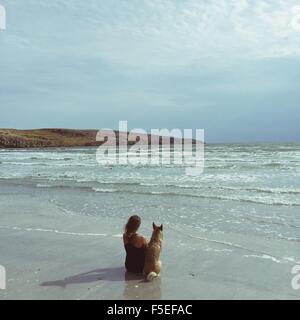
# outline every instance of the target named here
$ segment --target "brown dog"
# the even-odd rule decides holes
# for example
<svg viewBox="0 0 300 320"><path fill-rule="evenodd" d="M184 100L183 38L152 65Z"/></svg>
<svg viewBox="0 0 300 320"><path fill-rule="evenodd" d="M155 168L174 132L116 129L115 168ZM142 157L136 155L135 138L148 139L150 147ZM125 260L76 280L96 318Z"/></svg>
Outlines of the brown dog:
<svg viewBox="0 0 300 320"><path fill-rule="evenodd" d="M163 236L163 224L159 227L154 224L156 223L153 223L153 231L151 239L147 246L146 253L144 269L144 273L145 275L147 280L150 281L159 276L161 268L160 254L161 252Z"/></svg>

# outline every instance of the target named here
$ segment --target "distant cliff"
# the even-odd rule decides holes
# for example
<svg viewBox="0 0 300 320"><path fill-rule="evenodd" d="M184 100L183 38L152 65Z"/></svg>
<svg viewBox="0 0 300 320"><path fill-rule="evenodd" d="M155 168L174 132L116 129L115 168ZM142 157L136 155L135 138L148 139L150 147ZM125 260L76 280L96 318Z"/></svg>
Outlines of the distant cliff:
<svg viewBox="0 0 300 320"><path fill-rule="evenodd" d="M108 139L109 144L113 145L113 135L110 131L87 130L56 129L19 130L10 129L0 129L0 148L36 148L59 147L69 147L92 146L98 146L104 143ZM144 134L145 135L130 134L131 136L130 142L127 142L128 133L115 131L116 145L132 145L139 141L143 144L148 145L152 139L152 144L165 144L167 140L162 139L162 137L148 135ZM171 144L180 144L184 140L177 138L171 138Z"/></svg>

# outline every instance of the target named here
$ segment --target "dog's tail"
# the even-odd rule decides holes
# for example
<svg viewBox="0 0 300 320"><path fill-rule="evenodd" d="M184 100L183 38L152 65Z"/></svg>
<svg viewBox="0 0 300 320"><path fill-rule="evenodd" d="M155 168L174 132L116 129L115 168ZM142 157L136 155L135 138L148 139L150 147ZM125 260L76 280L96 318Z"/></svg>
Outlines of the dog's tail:
<svg viewBox="0 0 300 320"><path fill-rule="evenodd" d="M158 274L157 273L152 271L153 272L151 272L146 276L146 280L148 281L152 281L154 278L158 277Z"/></svg>

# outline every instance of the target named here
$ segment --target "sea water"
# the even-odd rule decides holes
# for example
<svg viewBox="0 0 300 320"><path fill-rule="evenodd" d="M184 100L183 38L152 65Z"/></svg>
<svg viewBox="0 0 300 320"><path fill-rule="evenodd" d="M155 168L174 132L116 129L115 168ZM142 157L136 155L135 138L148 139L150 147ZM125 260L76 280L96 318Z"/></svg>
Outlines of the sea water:
<svg viewBox="0 0 300 320"><path fill-rule="evenodd" d="M245 234L264 238L288 241L296 243L300 243L300 144L214 144L205 146L205 170L200 176L187 176L183 165L99 165L96 160L96 148L70 148L15 150L0 150L0 174L1 184L10 183L30 186L51 196L51 201L70 214L83 216L87 215L122 218L125 222L129 215L136 214L166 225L175 230L186 228L195 236L200 236L207 231L228 234ZM296 253L291 253L295 260Z"/></svg>

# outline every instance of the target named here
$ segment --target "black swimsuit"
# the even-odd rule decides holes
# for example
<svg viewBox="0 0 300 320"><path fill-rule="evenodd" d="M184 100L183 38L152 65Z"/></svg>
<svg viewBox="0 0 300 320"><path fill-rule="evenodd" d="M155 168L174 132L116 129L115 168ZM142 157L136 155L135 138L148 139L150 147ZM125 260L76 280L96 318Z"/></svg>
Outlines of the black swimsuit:
<svg viewBox="0 0 300 320"><path fill-rule="evenodd" d="M126 253L126 257L125 266L128 272L138 273L142 273L143 271L145 259L145 247L143 246L140 248L135 247L132 242L132 239L133 241L135 235L132 235L129 239L128 243L125 246Z"/></svg>

